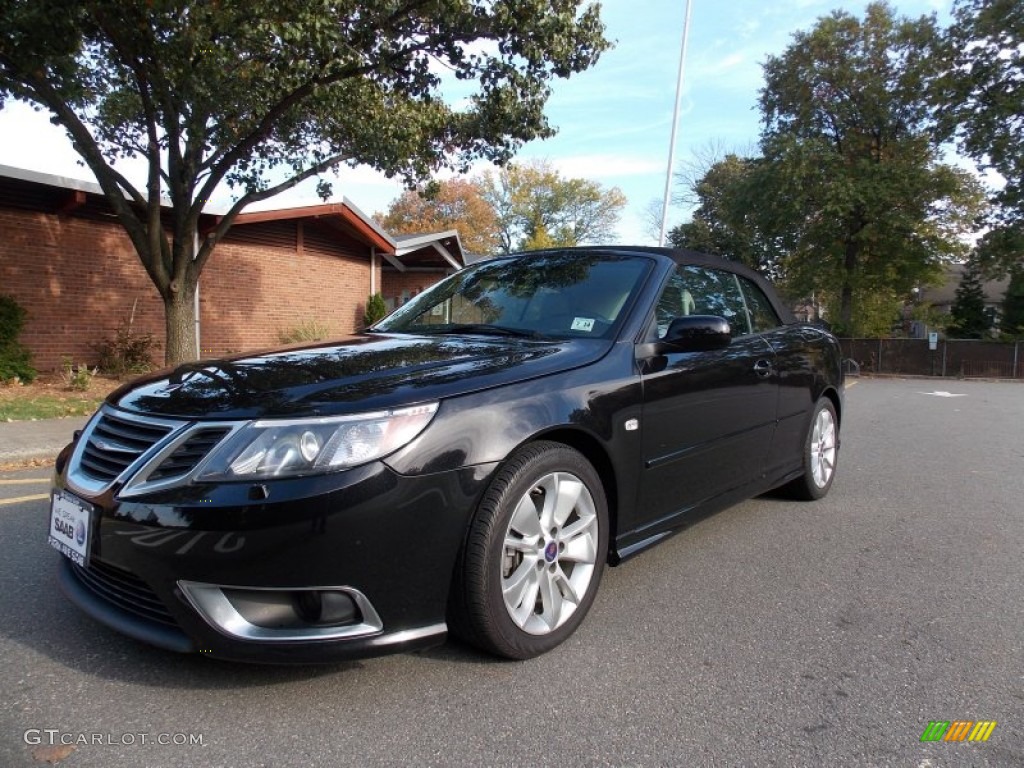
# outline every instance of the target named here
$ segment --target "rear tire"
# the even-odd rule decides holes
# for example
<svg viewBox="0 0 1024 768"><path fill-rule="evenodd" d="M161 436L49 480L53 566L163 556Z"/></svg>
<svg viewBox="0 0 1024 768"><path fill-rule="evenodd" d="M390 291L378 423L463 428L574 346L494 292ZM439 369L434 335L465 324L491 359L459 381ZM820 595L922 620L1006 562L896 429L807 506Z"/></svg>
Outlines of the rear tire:
<svg viewBox="0 0 1024 768"><path fill-rule="evenodd" d="M579 452L563 444L544 441L527 444L512 455L492 481L472 521L455 574L449 619L453 634L491 653L513 659L527 659L541 654L564 642L581 624L596 595L607 555L608 513L604 489L595 469Z"/></svg>
<svg viewBox="0 0 1024 768"><path fill-rule="evenodd" d="M786 485L784 490L793 498L810 501L822 498L829 492L834 479L838 456L838 423L833 402L827 397L823 397L817 402L805 440L803 455L804 471L802 475Z"/></svg>

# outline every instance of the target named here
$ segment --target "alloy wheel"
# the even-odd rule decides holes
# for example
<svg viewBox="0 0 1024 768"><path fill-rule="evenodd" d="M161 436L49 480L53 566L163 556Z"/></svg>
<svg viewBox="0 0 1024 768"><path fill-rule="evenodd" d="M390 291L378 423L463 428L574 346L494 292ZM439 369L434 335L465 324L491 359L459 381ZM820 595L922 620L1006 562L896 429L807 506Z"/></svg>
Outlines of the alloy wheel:
<svg viewBox="0 0 1024 768"><path fill-rule="evenodd" d="M836 451L836 434L834 417L831 410L823 408L818 413L813 428L811 439L811 473L813 481L820 489L827 486L835 469Z"/></svg>
<svg viewBox="0 0 1024 768"><path fill-rule="evenodd" d="M587 591L594 574L598 556L599 523L594 501L585 484L575 475L565 472L552 472L541 477L518 501L505 534L501 567L501 589L506 610L517 626L529 634L544 635L560 627L573 615Z"/></svg>

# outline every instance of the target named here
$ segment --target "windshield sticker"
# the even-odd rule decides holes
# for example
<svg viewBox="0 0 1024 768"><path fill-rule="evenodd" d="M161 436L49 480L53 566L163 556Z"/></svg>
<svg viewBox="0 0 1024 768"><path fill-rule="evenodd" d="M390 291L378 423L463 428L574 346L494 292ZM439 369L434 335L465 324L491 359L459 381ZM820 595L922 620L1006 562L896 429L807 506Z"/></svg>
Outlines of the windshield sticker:
<svg viewBox="0 0 1024 768"><path fill-rule="evenodd" d="M588 318L575 317L571 326L571 330L585 331L588 332L592 331L594 326L594 319Z"/></svg>

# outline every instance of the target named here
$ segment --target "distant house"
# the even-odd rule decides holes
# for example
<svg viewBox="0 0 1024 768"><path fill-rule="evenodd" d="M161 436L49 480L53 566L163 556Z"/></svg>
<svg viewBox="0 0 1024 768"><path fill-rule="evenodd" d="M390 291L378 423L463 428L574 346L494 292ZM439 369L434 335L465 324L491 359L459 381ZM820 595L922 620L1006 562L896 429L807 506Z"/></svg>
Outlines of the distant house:
<svg viewBox="0 0 1024 768"><path fill-rule="evenodd" d="M929 305L942 314L949 315L966 268L964 264L945 265L943 282L937 286L923 288L916 296L916 303ZM996 318L1000 314L1002 302L1008 285L1008 278L984 281L982 285L986 309L992 309ZM909 335L913 338L924 338L929 329L919 322L911 322L909 326L910 331Z"/></svg>
<svg viewBox="0 0 1024 768"><path fill-rule="evenodd" d="M360 329L367 296L379 291L392 308L463 266L466 261L457 232L392 237L347 199L333 203L240 214L203 271L199 286L197 334L202 357L277 346L282 335L304 323L315 322L336 338ZM111 337L131 316L133 333L151 333L162 342L165 334L163 303L97 184L0 165L0 293L11 295L27 310L28 318L21 339L33 353L35 366L43 371L57 368L65 355L80 363L95 360L95 343ZM221 219L218 213L203 213L199 229L210 230Z"/></svg>

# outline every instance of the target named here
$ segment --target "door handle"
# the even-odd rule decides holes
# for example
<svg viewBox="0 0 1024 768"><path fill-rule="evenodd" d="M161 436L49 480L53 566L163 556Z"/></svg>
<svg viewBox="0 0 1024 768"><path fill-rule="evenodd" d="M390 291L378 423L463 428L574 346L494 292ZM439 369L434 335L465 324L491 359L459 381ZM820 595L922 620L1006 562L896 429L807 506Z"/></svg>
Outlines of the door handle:
<svg viewBox="0 0 1024 768"><path fill-rule="evenodd" d="M761 359L756 361L753 367L756 374L760 377L764 378L772 374L772 365L770 361Z"/></svg>

